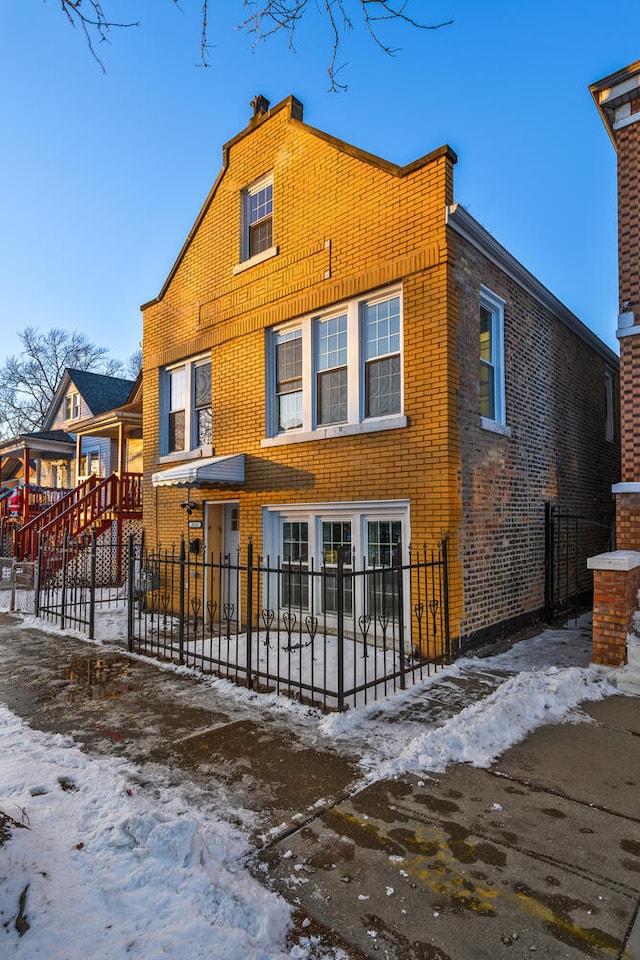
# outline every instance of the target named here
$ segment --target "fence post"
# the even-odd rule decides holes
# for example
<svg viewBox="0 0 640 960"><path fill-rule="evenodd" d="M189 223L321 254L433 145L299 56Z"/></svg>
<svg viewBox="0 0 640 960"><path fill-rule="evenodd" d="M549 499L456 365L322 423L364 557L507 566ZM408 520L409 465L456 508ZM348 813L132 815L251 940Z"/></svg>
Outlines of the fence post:
<svg viewBox="0 0 640 960"><path fill-rule="evenodd" d="M40 615L40 599L41 577L42 553L42 536L41 532L38 536L38 545L35 559L34 582L34 615L39 618Z"/></svg>
<svg viewBox="0 0 640 960"><path fill-rule="evenodd" d="M128 569L127 590L127 634L128 648L129 652L133 652L134 599L135 564L134 543L134 537L132 532L128 537L128 544L127 565Z"/></svg>
<svg viewBox="0 0 640 960"><path fill-rule="evenodd" d="M16 570L17 562L15 558L12 558L11 565L11 589L10 610L11 612L15 611L16 580Z"/></svg>
<svg viewBox="0 0 640 960"><path fill-rule="evenodd" d="M65 532L63 537L62 556L62 578L61 601L61 619L60 628L64 630L65 624L66 594L67 588L67 569L68 547L68 533Z"/></svg>
<svg viewBox="0 0 640 960"><path fill-rule="evenodd" d="M89 639L93 640L95 632L96 582L97 537L95 527L92 531L90 557L90 593L89 616Z"/></svg>
<svg viewBox="0 0 640 960"><path fill-rule="evenodd" d="M338 549L337 572L337 648L338 657L337 670L338 704L339 713L344 711L344 599L343 595L344 587L344 575L343 566L344 562L342 550Z"/></svg>
<svg viewBox="0 0 640 960"><path fill-rule="evenodd" d="M399 642L400 674L400 689L405 691L406 685L405 637L404 634L405 627L404 622L404 603L403 580L403 571L402 558L398 554L396 572L398 600L398 620Z"/></svg>
<svg viewBox="0 0 640 960"><path fill-rule="evenodd" d="M179 562L179 615L178 632L179 662L180 666L184 664L184 625L185 603L185 565L186 561L185 552L185 544L184 535L181 535Z"/></svg>
<svg viewBox="0 0 640 960"><path fill-rule="evenodd" d="M442 568L443 595L444 617L445 647L447 663L451 663L450 631L449 618L449 598L448 565L447 542L446 535L442 537L441 546Z"/></svg>
<svg viewBox="0 0 640 960"><path fill-rule="evenodd" d="M252 536L249 535L247 550L247 615L246 619L247 625L247 639L246 643L247 669L246 681L248 690L252 688L252 617L253 595L253 549Z"/></svg>

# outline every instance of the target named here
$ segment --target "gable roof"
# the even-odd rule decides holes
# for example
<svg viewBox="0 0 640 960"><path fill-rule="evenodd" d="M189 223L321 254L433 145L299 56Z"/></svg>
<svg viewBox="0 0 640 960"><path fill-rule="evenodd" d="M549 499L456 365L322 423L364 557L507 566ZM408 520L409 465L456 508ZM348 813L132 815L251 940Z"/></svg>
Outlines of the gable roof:
<svg viewBox="0 0 640 960"><path fill-rule="evenodd" d="M126 403L134 383L132 380L71 369L67 369L70 379L89 407L94 415L113 409Z"/></svg>
<svg viewBox="0 0 640 960"><path fill-rule="evenodd" d="M43 424L43 429L48 429L53 421L64 396L71 385L75 387L94 416L116 408L126 403L133 388L135 381L71 368L67 368L60 383Z"/></svg>
<svg viewBox="0 0 640 960"><path fill-rule="evenodd" d="M273 107L268 107L265 113L253 117L246 128L224 144L222 150L222 167L159 293L155 297L141 305L141 311L162 301L202 223L216 195L229 166L231 148L246 137L251 135L257 128L281 111L286 110L289 122L313 137L323 140L338 151L383 170L391 176L400 178L405 177L441 156L447 156L453 163L457 163L457 155L450 146L446 144L403 166L393 163L305 123L303 119L303 104L294 95L290 95Z"/></svg>

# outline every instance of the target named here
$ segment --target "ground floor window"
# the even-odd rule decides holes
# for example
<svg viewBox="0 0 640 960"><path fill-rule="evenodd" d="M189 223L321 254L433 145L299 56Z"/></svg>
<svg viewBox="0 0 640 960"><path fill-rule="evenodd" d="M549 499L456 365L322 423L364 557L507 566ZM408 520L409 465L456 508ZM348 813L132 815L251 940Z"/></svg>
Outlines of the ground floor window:
<svg viewBox="0 0 640 960"><path fill-rule="evenodd" d="M263 543L265 554L279 558L284 572L281 589L281 600L284 605L325 615L330 619L336 615L339 602L337 577L316 575L336 570L339 562L347 575L343 582L342 608L345 616L356 618L366 616L398 618L397 576L388 570L392 565L407 562L409 541L409 505L407 501L372 501L368 502L324 503L264 506L263 511Z"/></svg>

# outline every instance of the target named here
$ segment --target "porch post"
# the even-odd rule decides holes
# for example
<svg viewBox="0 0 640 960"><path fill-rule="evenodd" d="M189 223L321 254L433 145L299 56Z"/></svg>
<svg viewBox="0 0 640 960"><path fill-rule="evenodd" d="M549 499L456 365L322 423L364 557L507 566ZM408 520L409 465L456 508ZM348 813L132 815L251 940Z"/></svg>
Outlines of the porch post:
<svg viewBox="0 0 640 960"><path fill-rule="evenodd" d="M118 457L117 472L120 479L125 469L124 444L124 426L121 420L118 425Z"/></svg>
<svg viewBox="0 0 640 960"><path fill-rule="evenodd" d="M28 516L29 498L30 470L30 451L28 446L24 445L23 450L24 461L23 462L24 486L24 494L22 500L22 522L25 522Z"/></svg>
<svg viewBox="0 0 640 960"><path fill-rule="evenodd" d="M73 484L74 486L78 486L78 478L80 475L81 447L81 435L76 435L76 444L75 467L75 476Z"/></svg>

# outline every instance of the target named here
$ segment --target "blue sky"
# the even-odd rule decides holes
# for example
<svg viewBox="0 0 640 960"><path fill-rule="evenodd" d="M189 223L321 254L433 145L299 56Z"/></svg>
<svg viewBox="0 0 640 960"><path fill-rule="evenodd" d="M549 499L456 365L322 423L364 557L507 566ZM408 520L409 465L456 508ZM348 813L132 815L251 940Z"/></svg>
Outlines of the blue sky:
<svg viewBox="0 0 640 960"><path fill-rule="evenodd" d="M141 338L140 305L159 291L218 172L222 145L248 124L253 96L261 92L274 104L292 93L304 102L306 122L393 162L404 164L448 142L458 154L454 195L497 239L614 349L617 311L615 153L588 91L588 84L640 58L640 4L620 0L611 14L592 0L502 2L463 0L412 0L415 13L428 23L453 18L453 25L433 32L390 26L383 39L403 50L388 58L357 28L346 39L338 55L347 92L327 92L331 40L313 6L300 28L294 53L283 36L252 48L250 38L235 27L245 12L240 0L210 3L210 67L200 67L200 0L182 0L181 12L170 0L102 0L113 19L141 19L140 27L111 31L110 42L99 47L106 74L95 63L80 32L71 28L54 0L3 0L0 12L0 62L2 142L0 168L0 362L20 347L14 333L28 325L80 329L119 359L129 357Z"/></svg>

